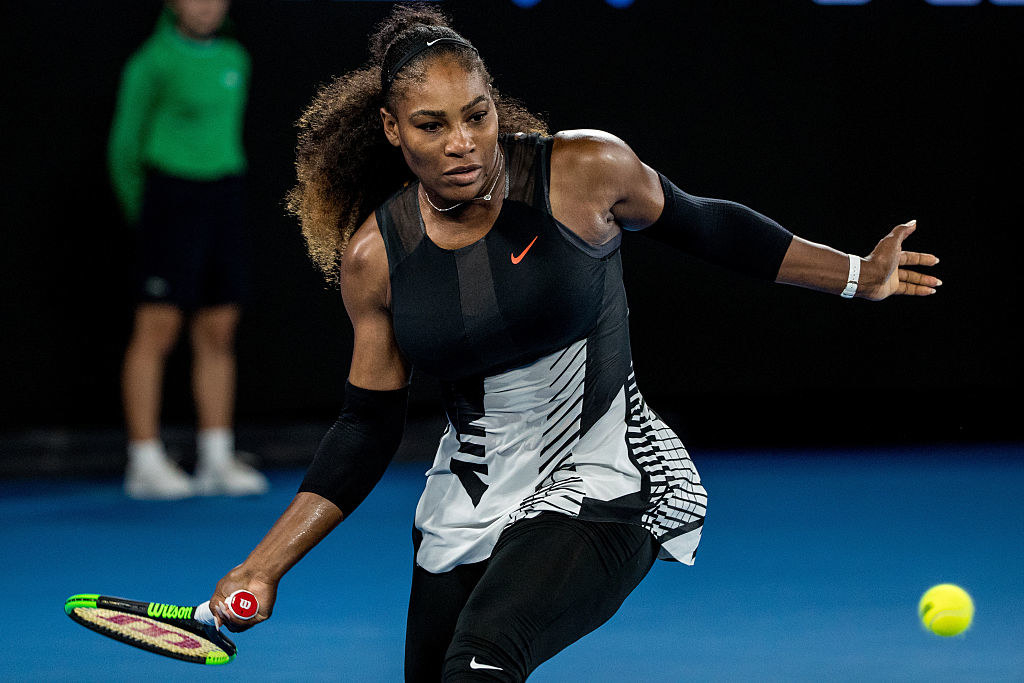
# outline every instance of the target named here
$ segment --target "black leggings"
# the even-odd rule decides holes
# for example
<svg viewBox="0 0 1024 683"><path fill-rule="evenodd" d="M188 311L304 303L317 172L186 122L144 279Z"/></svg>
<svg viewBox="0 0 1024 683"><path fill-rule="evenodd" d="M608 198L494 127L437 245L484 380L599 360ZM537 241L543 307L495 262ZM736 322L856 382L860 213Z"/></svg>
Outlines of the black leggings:
<svg viewBox="0 0 1024 683"><path fill-rule="evenodd" d="M652 567L660 546L646 529L628 524L584 521L561 514L547 513L515 523L502 533L488 561L459 566L443 574L433 574L419 567L414 568L406 636L405 679L412 682L500 681L522 681L543 662L607 621Z"/></svg>

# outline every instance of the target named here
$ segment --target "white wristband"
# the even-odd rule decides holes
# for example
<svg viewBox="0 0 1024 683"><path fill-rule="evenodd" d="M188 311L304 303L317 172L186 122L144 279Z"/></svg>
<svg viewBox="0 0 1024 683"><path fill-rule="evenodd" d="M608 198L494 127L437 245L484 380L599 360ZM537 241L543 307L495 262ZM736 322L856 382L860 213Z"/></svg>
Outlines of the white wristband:
<svg viewBox="0 0 1024 683"><path fill-rule="evenodd" d="M857 291L859 283L861 259L853 254L849 254L849 270L846 287L839 295L843 298L852 298Z"/></svg>

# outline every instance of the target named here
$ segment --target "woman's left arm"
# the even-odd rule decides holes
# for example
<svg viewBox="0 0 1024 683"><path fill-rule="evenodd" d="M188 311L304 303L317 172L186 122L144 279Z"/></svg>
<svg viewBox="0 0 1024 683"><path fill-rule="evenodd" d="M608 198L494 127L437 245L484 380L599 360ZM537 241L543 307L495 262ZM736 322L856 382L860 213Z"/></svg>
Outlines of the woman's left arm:
<svg viewBox="0 0 1024 683"><path fill-rule="evenodd" d="M933 294L942 283L938 278L918 272L912 268L935 266L940 260L931 254L903 250L903 242L916 228L916 220L897 226L881 240L867 257L862 258L795 236L769 218L735 202L693 196L684 192L641 161L624 142L612 136L598 137L590 133L591 146L598 143L604 153L590 157L603 159L598 175L610 180L594 185L613 185L610 212L620 230L643 230L651 237L680 248L701 258L763 279L851 297L855 296L877 301L892 295L924 296Z"/></svg>
<svg viewBox="0 0 1024 683"><path fill-rule="evenodd" d="M822 291L860 297L876 301L895 295L925 296L933 294L942 283L938 278L920 273L910 268L933 266L939 262L939 258L931 254L903 250L903 241L916 230L916 219L896 227L878 243L867 257L845 254L825 245L813 243L798 237L794 237L782 261L775 281Z"/></svg>

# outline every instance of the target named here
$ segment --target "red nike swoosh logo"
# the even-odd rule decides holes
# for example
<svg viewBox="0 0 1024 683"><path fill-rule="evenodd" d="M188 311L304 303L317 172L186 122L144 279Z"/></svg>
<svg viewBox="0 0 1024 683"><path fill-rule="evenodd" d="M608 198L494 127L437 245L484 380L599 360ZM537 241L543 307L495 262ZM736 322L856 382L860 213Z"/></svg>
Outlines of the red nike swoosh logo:
<svg viewBox="0 0 1024 683"><path fill-rule="evenodd" d="M518 264L523 258L533 245L536 241L539 235L535 236L528 246L517 256L513 253L510 253L511 261L514 264Z"/></svg>

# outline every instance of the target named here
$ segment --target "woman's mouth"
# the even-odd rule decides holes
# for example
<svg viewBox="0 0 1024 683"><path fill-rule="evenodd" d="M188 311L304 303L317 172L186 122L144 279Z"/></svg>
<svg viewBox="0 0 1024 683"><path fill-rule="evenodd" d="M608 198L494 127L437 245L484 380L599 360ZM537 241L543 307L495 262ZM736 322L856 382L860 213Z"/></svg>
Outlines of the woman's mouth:
<svg viewBox="0 0 1024 683"><path fill-rule="evenodd" d="M482 166L474 164L455 167L444 172L443 175L452 183L458 185L468 185L477 181L482 173Z"/></svg>

